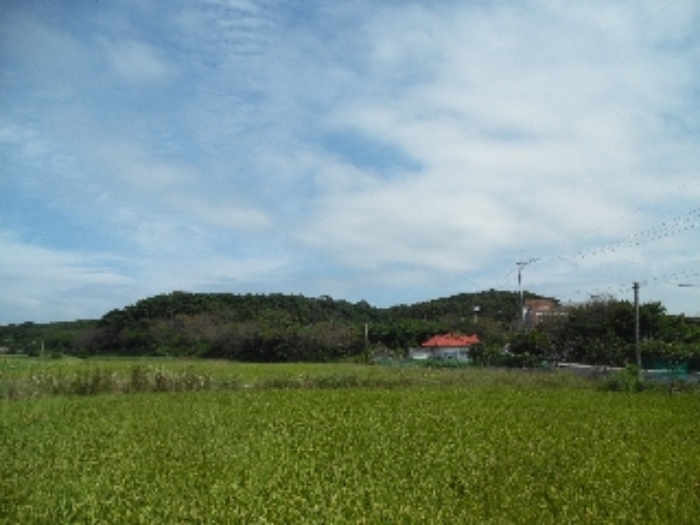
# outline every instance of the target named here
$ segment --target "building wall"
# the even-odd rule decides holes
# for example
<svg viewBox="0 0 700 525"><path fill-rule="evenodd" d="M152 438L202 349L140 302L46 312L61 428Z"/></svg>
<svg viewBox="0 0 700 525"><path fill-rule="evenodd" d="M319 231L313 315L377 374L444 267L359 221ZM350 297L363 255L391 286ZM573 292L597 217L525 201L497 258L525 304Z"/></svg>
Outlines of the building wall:
<svg viewBox="0 0 700 525"><path fill-rule="evenodd" d="M431 358L439 359L452 360L467 361L469 358L469 347L433 347L429 348L421 347L409 349L409 359L424 360Z"/></svg>
<svg viewBox="0 0 700 525"><path fill-rule="evenodd" d="M530 326L537 326L543 317L556 314L557 312L557 305L552 299L531 299L525 301L525 309L526 313L525 316L526 324Z"/></svg>

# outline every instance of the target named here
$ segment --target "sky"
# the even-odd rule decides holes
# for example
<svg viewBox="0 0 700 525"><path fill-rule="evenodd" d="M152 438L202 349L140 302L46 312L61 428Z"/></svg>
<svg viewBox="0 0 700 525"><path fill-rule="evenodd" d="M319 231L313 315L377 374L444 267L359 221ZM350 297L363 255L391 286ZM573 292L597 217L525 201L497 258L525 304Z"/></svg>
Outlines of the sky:
<svg viewBox="0 0 700 525"><path fill-rule="evenodd" d="M633 301L632 283L640 282L640 302L661 301L670 313L700 314L700 4L695 0L596 0L577 2L561 0L350 0L342 2L322 0L3 0L0 4L0 324L93 319L147 297L171 291L321 295L384 307L491 289L532 292L578 303L596 295Z"/></svg>

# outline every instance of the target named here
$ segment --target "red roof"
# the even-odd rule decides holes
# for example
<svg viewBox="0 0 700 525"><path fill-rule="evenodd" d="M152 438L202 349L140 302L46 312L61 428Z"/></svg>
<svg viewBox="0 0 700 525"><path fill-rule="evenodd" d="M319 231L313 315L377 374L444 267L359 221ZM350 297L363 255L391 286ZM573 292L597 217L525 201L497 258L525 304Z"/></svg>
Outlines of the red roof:
<svg viewBox="0 0 700 525"><path fill-rule="evenodd" d="M459 335L449 333L451 334L445 334L433 336L421 345L424 347L467 347L476 344L480 342L477 335Z"/></svg>

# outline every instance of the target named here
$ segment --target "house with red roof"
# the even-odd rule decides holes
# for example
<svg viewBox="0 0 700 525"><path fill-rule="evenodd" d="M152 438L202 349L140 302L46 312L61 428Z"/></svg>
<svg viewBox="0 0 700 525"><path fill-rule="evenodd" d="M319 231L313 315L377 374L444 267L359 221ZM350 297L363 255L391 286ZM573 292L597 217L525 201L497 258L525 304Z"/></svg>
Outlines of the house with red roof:
<svg viewBox="0 0 700 525"><path fill-rule="evenodd" d="M480 342L477 335L465 335L449 333L432 336L427 340L418 348L409 349L409 358L421 360L430 358L466 361L469 359L469 349Z"/></svg>

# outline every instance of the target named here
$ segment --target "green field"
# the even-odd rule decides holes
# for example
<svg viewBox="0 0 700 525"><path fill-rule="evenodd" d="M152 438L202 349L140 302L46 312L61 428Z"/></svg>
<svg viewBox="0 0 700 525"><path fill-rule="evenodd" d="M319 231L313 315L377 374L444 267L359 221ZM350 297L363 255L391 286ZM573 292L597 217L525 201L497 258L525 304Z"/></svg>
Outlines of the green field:
<svg viewBox="0 0 700 525"><path fill-rule="evenodd" d="M470 370L399 369L356 365L241 365L221 362L141 361L19 361L2 362L0 379L6 395L0 403L0 523L637 523L697 523L700 512L700 399L696 393L643 392L635 394L604 391L585 381L558 374ZM72 384L82 375L85 381L100 377L106 393L95 395L51 395L47 389L31 388L37 377ZM135 392L130 383L137 369L149 392ZM184 388L196 376L211 381L202 387ZM173 387L157 393L157 377L165 377Z"/></svg>

